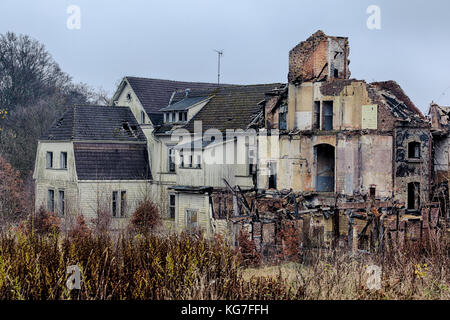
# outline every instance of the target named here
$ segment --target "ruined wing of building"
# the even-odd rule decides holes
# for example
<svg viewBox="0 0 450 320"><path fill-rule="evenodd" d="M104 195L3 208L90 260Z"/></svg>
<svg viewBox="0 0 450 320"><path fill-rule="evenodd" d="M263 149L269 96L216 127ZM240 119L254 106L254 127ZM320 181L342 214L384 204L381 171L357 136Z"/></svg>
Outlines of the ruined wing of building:
<svg viewBox="0 0 450 320"><path fill-rule="evenodd" d="M101 193L112 215L124 223L141 199L149 194L160 206L162 215L168 224L179 229L201 228L208 232L225 232L230 229L229 218L254 212L254 201L236 195L250 190L256 194L268 194L288 190L306 199L304 208L336 206L337 198L370 197L383 201L388 199L402 204L413 213L430 201L433 171L431 125L395 81L368 83L350 78L348 38L332 37L319 31L290 51L288 82L254 85L223 85L130 77L124 77L115 94L112 107L72 107L49 129L49 133L39 141L35 172L36 186L36 205L44 204L49 209L67 216L70 202L72 211L94 217L99 209L96 205ZM206 154L232 149L237 139L227 139L225 132L229 130L247 130L251 128L272 138L256 143L256 148L246 145L243 163L210 164L205 161ZM191 152L186 154L184 145L173 139L173 133L180 130L193 138L189 144ZM199 122L201 143L194 142ZM212 130L223 138L218 141L210 137ZM269 148L264 144L275 140L278 148ZM229 202L223 194L228 192L234 194Z"/></svg>

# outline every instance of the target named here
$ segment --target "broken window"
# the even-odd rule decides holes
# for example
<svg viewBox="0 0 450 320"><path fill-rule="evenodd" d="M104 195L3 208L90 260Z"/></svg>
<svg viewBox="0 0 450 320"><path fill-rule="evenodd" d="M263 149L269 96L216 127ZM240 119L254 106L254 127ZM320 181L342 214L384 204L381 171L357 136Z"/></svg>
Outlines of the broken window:
<svg viewBox="0 0 450 320"><path fill-rule="evenodd" d="M408 209L411 210L418 210L420 207L420 183L416 182L410 182L412 183L408 183L408 196L407 194L408 200Z"/></svg>
<svg viewBox="0 0 450 320"><path fill-rule="evenodd" d="M54 190L49 189L48 192L47 211L52 212L54 212Z"/></svg>
<svg viewBox="0 0 450 320"><path fill-rule="evenodd" d="M251 148L249 145L248 150L248 171L249 169L248 175L252 175L256 173L256 165L257 161L256 156L256 148L252 146Z"/></svg>
<svg viewBox="0 0 450 320"><path fill-rule="evenodd" d="M60 168L63 169L67 169L67 152L61 152L60 157Z"/></svg>
<svg viewBox="0 0 450 320"><path fill-rule="evenodd" d="M314 114L313 125L313 129L320 129L320 117L321 119L320 112L320 101L314 101Z"/></svg>
<svg viewBox="0 0 450 320"><path fill-rule="evenodd" d="M53 152L47 152L46 155L46 168L51 169L49 168L53 168Z"/></svg>
<svg viewBox="0 0 450 320"><path fill-rule="evenodd" d="M321 192L334 192L335 188L335 149L332 145L323 144L315 147L316 169L316 191Z"/></svg>
<svg viewBox="0 0 450 320"><path fill-rule="evenodd" d="M324 101L323 104L323 130L324 130L328 131L333 130L333 102L331 101Z"/></svg>
<svg viewBox="0 0 450 320"><path fill-rule="evenodd" d="M408 158L413 159L420 159L420 143L418 142L410 142L408 145Z"/></svg>
<svg viewBox="0 0 450 320"><path fill-rule="evenodd" d="M120 213L121 217L124 217L126 213L127 207L126 195L126 191L121 191L121 200Z"/></svg>
<svg viewBox="0 0 450 320"><path fill-rule="evenodd" d="M188 232L195 232L198 227L198 210L186 209L186 225Z"/></svg>
<svg viewBox="0 0 450 320"><path fill-rule="evenodd" d="M65 192L61 190L60 190L58 194L58 213L60 216L64 216L65 212Z"/></svg>
<svg viewBox="0 0 450 320"><path fill-rule="evenodd" d="M113 217L117 217L118 201L118 193L117 191L113 191L112 196L112 215Z"/></svg>
<svg viewBox="0 0 450 320"><path fill-rule="evenodd" d="M269 175L268 188L271 189L277 189L277 164L274 162L269 162L268 165Z"/></svg>
<svg viewBox="0 0 450 320"><path fill-rule="evenodd" d="M169 194L169 218L171 219L175 219L176 205L176 195L174 194Z"/></svg>
<svg viewBox="0 0 450 320"><path fill-rule="evenodd" d="M287 116L288 106L286 105L284 105L279 108L279 129L282 130L286 130L287 128Z"/></svg>
<svg viewBox="0 0 450 320"><path fill-rule="evenodd" d="M169 147L168 152L168 169L170 173L174 173L176 171L175 166L175 149L173 147Z"/></svg>

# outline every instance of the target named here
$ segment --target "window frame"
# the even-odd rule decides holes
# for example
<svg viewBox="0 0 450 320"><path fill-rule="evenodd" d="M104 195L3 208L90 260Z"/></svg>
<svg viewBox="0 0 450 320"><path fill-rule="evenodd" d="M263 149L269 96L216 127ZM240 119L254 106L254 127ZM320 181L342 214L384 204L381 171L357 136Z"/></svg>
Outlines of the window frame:
<svg viewBox="0 0 450 320"><path fill-rule="evenodd" d="M408 143L407 150L408 159L415 160L421 160L421 143L416 141L411 141ZM417 151L417 155L416 153Z"/></svg>
<svg viewBox="0 0 450 320"><path fill-rule="evenodd" d="M177 203L176 194L172 193L169 193L168 209L168 216L170 220L175 220L176 218L176 213ZM172 205L172 199L174 200ZM173 213L172 215L172 211L173 209Z"/></svg>
<svg viewBox="0 0 450 320"><path fill-rule="evenodd" d="M60 169L65 170L67 170L68 160L68 153L66 151L62 151L61 153L60 151Z"/></svg>
<svg viewBox="0 0 450 320"><path fill-rule="evenodd" d="M119 210L118 203L118 191L112 191L112 204L111 211L113 219L118 217L118 208Z"/></svg>
<svg viewBox="0 0 450 320"><path fill-rule="evenodd" d="M53 169L53 152L51 151L47 151L46 154L46 169ZM50 161L50 165L49 163Z"/></svg>
<svg viewBox="0 0 450 320"><path fill-rule="evenodd" d="M58 215L61 216L65 216L66 205L65 204L65 190L58 190L58 201L57 205L58 209ZM62 198L61 196L62 194Z"/></svg>
<svg viewBox="0 0 450 320"><path fill-rule="evenodd" d="M47 211L50 212L54 212L55 206L55 190L53 189L48 189L47 196ZM51 209L50 206L50 202L51 204ZM51 200L49 199L51 198ZM50 196L51 194L51 197Z"/></svg>
<svg viewBox="0 0 450 320"><path fill-rule="evenodd" d="M124 217L126 216L127 206L127 191L125 190L121 190L120 193L120 217Z"/></svg>

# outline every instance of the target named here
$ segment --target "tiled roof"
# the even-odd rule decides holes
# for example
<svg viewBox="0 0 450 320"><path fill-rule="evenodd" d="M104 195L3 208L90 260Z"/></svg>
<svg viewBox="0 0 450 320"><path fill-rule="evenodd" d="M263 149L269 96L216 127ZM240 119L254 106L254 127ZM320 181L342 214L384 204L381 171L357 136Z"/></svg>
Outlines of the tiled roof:
<svg viewBox="0 0 450 320"><path fill-rule="evenodd" d="M274 83L270 84L249 85L226 87L214 90L212 99L189 121L185 128L191 132L194 132L194 121L201 121L203 131L214 128L223 132L227 129L246 129L254 117L260 110L258 103L264 99L266 93L277 87L279 88L285 84L280 83Z"/></svg>
<svg viewBox="0 0 450 320"><path fill-rule="evenodd" d="M190 82L155 79L149 78L129 77L126 78L142 105L154 125L158 125L162 123L162 116L156 116L161 113L160 109L168 106L171 97L174 91L179 90L192 89L200 89L217 88L219 85L212 83ZM221 84L221 86L228 86L225 84Z"/></svg>
<svg viewBox="0 0 450 320"><path fill-rule="evenodd" d="M77 175L79 180L144 180L151 179L151 174L148 161L148 157L146 144L103 143L74 143L74 150Z"/></svg>
<svg viewBox="0 0 450 320"><path fill-rule="evenodd" d="M55 122L41 140L73 140L77 141L84 140L102 140L125 141L146 141L145 136L132 113L128 107L108 106L83 106L78 105L69 108L62 117Z"/></svg>

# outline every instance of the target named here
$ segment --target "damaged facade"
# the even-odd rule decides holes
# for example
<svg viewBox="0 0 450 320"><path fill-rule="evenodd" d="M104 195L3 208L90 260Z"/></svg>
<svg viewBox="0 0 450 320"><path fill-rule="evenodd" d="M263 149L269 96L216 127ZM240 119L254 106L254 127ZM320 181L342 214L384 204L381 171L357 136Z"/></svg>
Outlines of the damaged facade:
<svg viewBox="0 0 450 320"><path fill-rule="evenodd" d="M125 77L113 98L114 105L106 108L110 110L127 109L133 116L145 141L149 170L145 179L151 196L159 205L167 224L179 230L200 228L210 233L219 232L228 234L235 243L240 229L247 228L261 251L268 252L279 243L279 232L287 224L296 226L306 243L355 243L353 234L378 240L385 230L406 232L408 223L420 222L420 236L433 217L436 226L436 205L430 197L435 189L435 177L448 170L448 164L437 166L433 143L438 135L426 119L395 81L369 83L350 78L348 38L327 36L320 30L290 51L288 82L257 85L222 85ZM60 176L50 175L41 165L49 145L44 138L39 143L35 174L39 190L36 204L49 203L46 190L52 184L59 184ZM249 143L244 136L250 129L257 133L256 143ZM447 131L441 129L441 145L448 146ZM224 162L210 163L206 159L221 154ZM87 209L81 205L82 198L78 196L79 207L75 210L84 214ZM75 154L73 173L78 171L78 159ZM50 131L61 130L57 122ZM243 149L237 149L243 136ZM230 130L239 134L227 135ZM77 182L72 172L71 181Z"/></svg>

